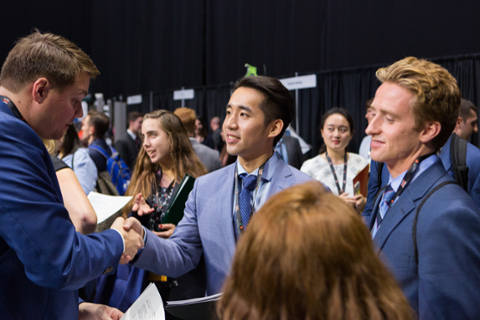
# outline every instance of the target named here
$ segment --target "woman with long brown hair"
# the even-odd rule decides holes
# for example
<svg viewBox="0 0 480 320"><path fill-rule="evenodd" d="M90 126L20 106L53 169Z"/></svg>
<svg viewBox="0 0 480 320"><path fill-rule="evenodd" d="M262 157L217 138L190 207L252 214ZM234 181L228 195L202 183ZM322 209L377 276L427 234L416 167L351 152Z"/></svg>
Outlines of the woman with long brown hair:
<svg viewBox="0 0 480 320"><path fill-rule="evenodd" d="M134 197L124 209L125 217L131 214L140 220L143 226L155 232L160 237L167 238L171 236L175 228L175 224L162 223L163 218L170 203L177 191L180 183L186 174L196 178L206 173L206 169L201 163L194 151L185 129L179 118L171 112L164 110L157 110L145 115L141 131L143 144L136 161L131 181L125 194ZM205 292L205 277L204 264L200 264L197 268L176 279L169 278L129 266L119 266L116 276L105 277L101 278L97 285L97 296L95 301L114 306L125 312L138 297L149 282L155 282L164 300L178 300L203 296Z"/></svg>
<svg viewBox="0 0 480 320"><path fill-rule="evenodd" d="M242 319L259 320L275 319L328 320L338 319L353 320L394 320L412 319L412 310L393 277L382 263L375 252L371 236L361 219L349 205L331 193L325 193L322 184L313 181L300 185L294 186L271 197L253 217L248 228L239 241L230 274L224 286L224 294L217 306L218 315L224 320L238 320Z"/></svg>
<svg viewBox="0 0 480 320"><path fill-rule="evenodd" d="M207 173L206 169L200 161L192 147L185 129L179 118L171 112L164 110L157 110L145 115L141 131L143 139L143 147L140 151L133 172L131 182L125 194L134 197L124 210L124 216L129 215L131 211L136 212L142 223L161 237L168 238L172 234L175 227L173 224L163 224L160 228L161 220L171 199L183 178L187 174L195 178Z"/></svg>

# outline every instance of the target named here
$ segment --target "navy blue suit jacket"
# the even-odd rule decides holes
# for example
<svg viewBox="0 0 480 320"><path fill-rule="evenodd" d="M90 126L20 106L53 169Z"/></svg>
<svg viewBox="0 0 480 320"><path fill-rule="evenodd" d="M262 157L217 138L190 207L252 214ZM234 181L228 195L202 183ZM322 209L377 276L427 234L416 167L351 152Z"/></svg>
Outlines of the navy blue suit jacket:
<svg viewBox="0 0 480 320"><path fill-rule="evenodd" d="M0 271L0 319L78 319L78 288L84 286L86 282L99 276L109 267L116 267L123 250L122 239L116 231L112 230L86 236L76 232L65 208L54 169L50 157L41 140L27 124L16 118L6 105L0 101Z"/></svg>
<svg viewBox="0 0 480 320"><path fill-rule="evenodd" d="M467 145L466 164L469 169L468 172L468 187L467 191L477 205L478 208L480 208L480 149L469 143ZM454 180L454 175L451 161L450 152L451 136L442 149L439 156L445 169L450 175Z"/></svg>
<svg viewBox="0 0 480 320"><path fill-rule="evenodd" d="M148 231L145 247L133 266L176 278L194 268L198 263L203 252L205 258L207 281L207 294L211 295L219 292L230 268L236 245L233 216L234 175L236 163L197 178L187 201L183 219L179 223L170 239L162 239ZM309 176L286 164L279 158L275 168L269 168L265 167L264 176L268 176L267 170L273 171L269 189L268 197L291 186L311 180ZM273 157L279 157L275 153Z"/></svg>
<svg viewBox="0 0 480 320"><path fill-rule="evenodd" d="M417 207L427 193L437 185L448 180L452 180L438 160L412 182L388 211L374 239L382 259L391 270L411 305L418 313L420 319L480 319L480 309L478 305L478 289L480 285L480 213L473 201L459 185L449 184L437 190L425 203L419 213L416 232L419 263L416 263L412 235L412 229ZM380 197L380 195L373 206L369 227L373 227ZM382 185L388 182L388 175L386 179L382 178Z"/></svg>

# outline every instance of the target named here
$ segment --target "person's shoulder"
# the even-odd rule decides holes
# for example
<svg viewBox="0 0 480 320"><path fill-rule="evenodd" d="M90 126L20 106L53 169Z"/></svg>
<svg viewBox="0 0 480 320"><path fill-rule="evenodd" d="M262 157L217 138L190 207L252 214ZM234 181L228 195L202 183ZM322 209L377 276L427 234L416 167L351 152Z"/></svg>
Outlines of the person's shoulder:
<svg viewBox="0 0 480 320"><path fill-rule="evenodd" d="M133 140L129 134L127 133L129 132L126 132L122 134L115 142L116 145L117 142L124 143L125 143L129 141L130 140L134 141Z"/></svg>
<svg viewBox="0 0 480 320"><path fill-rule="evenodd" d="M216 151L203 144L199 143L195 140L193 139L189 140L191 141L192 146L195 150L206 151L204 152L209 152L209 150Z"/></svg>
<svg viewBox="0 0 480 320"><path fill-rule="evenodd" d="M297 182L297 183L301 183L313 180L313 178L304 172L299 170L292 166L288 166L288 167L292 173L292 174Z"/></svg>
<svg viewBox="0 0 480 320"><path fill-rule="evenodd" d="M318 155L314 157L306 160L303 163L302 168L301 166L301 171L307 170L313 167L315 167L325 162L327 162L319 155Z"/></svg>
<svg viewBox="0 0 480 320"><path fill-rule="evenodd" d="M89 156L89 151L85 148L78 148L75 152L74 154L76 162L77 161L92 161L90 155Z"/></svg>
<svg viewBox="0 0 480 320"><path fill-rule="evenodd" d="M470 161L472 164L477 166L480 167L480 149L474 145L470 143L467 143L467 165Z"/></svg>
<svg viewBox="0 0 480 320"><path fill-rule="evenodd" d="M0 111L0 135L3 139L0 139L0 144L16 144L18 148L21 148L27 151L31 151L39 149L45 149L43 142L40 138L30 126L26 123L10 115Z"/></svg>
<svg viewBox="0 0 480 320"><path fill-rule="evenodd" d="M290 165L286 164L283 160L279 159L278 160L278 161L274 169L275 169L274 174L273 176L282 179L292 177L295 179L296 183L300 183L312 180L312 178L304 172L301 171Z"/></svg>
<svg viewBox="0 0 480 320"><path fill-rule="evenodd" d="M213 183L224 183L223 179L226 175L231 174L233 175L234 171L234 166L236 165L236 161L234 163L206 174L201 176L197 178L198 183L206 184Z"/></svg>
<svg viewBox="0 0 480 320"><path fill-rule="evenodd" d="M420 201L426 200L425 201L421 211L430 212L426 215L420 215L425 219L435 221L449 218L450 221L457 221L463 223L468 220L467 216L475 220L478 226L480 227L480 211L472 198L456 183L449 183L434 191L433 186L428 192L432 192L428 199L425 199L428 193L425 194ZM435 187L448 180L448 178L443 178L438 180Z"/></svg>

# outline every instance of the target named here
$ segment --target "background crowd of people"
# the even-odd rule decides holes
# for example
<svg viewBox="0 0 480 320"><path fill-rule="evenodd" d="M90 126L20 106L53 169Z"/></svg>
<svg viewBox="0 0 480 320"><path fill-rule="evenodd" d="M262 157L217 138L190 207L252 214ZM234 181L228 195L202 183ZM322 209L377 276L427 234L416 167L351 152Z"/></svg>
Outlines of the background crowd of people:
<svg viewBox="0 0 480 320"><path fill-rule="evenodd" d="M366 103L367 136L359 154L347 150L355 131L353 117L342 107L333 107L322 115L319 131L324 143L317 156L306 161L301 139L289 125L296 114L292 95L278 79L264 76L243 77L234 84L223 121L215 116L210 122L210 134L193 109L158 110L145 114L133 112L127 116L127 131L109 145L104 136L111 128L109 116L93 109L83 117L81 101L87 95L89 82L99 73L90 58L70 41L54 34L35 32L17 42L4 63L0 76L0 201L2 220L0 235L0 314L10 319L119 319L151 281L155 283L164 301L199 297L224 292L215 312L223 319L479 319L476 291L480 284L477 268L480 264L480 150L466 141L473 132L478 132L476 106L462 98L455 78L442 66L410 56L376 72L380 85L373 98ZM108 230L98 230L96 214L87 197L91 191L124 194L133 197ZM354 182L354 177L370 168L367 195ZM167 218L179 200L181 220L172 223ZM80 133L73 126L76 118L82 119Z"/></svg>

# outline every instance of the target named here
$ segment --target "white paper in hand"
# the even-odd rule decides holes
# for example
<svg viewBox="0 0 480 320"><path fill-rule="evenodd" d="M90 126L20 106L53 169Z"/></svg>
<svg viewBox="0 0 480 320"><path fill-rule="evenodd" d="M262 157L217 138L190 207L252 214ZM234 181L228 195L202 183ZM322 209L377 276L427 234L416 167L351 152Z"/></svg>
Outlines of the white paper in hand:
<svg viewBox="0 0 480 320"><path fill-rule="evenodd" d="M114 196L106 195L95 192L89 192L88 198L94 209L97 216L97 224L99 224L117 212L121 209L131 200L132 196Z"/></svg>
<svg viewBox="0 0 480 320"><path fill-rule="evenodd" d="M165 313L163 305L162 299L154 283L150 283L149 285L127 311L121 319L122 320L165 320Z"/></svg>

